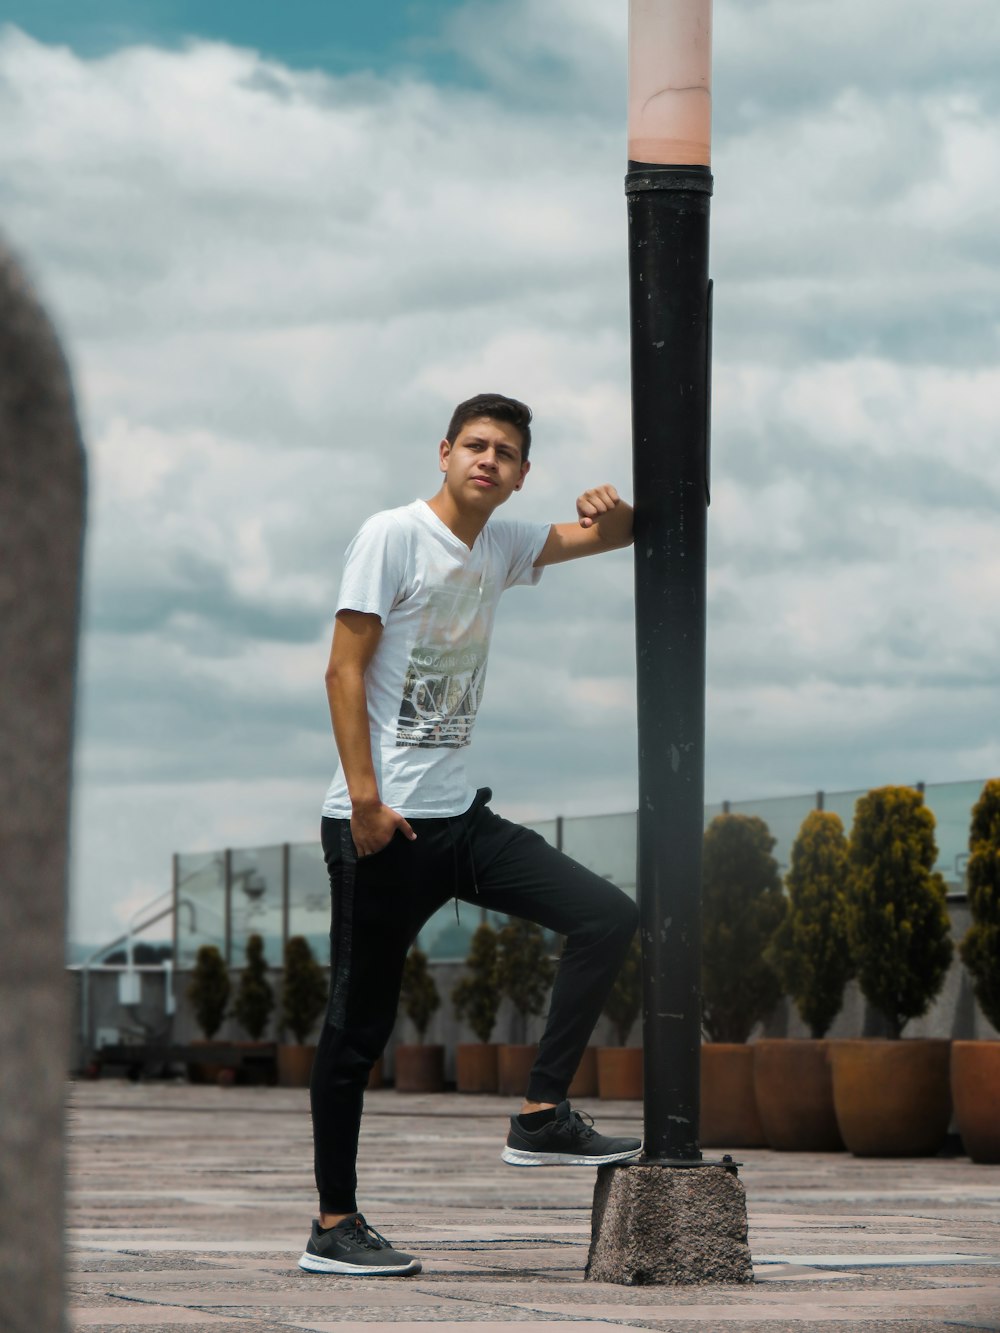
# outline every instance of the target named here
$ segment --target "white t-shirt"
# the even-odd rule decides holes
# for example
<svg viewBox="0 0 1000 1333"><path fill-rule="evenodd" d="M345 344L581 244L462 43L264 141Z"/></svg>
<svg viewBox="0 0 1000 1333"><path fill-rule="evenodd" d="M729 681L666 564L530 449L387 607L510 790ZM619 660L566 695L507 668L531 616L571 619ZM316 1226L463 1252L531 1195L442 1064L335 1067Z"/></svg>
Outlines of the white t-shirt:
<svg viewBox="0 0 1000 1333"><path fill-rule="evenodd" d="M489 645L498 599L508 586L537 583L543 571L532 567L550 532L549 525L491 518L470 550L438 517L424 500L378 513L366 521L348 548L337 608L377 614L385 627L365 677L374 769L382 801L408 818L455 816L470 807L475 795L467 780L462 750L469 742L484 687ZM352 808L342 768L338 767L322 808L324 816L349 818Z"/></svg>

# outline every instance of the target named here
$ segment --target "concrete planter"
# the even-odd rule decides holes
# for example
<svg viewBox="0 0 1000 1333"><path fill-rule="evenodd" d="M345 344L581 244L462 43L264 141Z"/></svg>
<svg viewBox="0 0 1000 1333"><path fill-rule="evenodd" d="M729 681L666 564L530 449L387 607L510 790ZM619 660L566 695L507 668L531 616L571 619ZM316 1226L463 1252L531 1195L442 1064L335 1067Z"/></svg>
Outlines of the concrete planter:
<svg viewBox="0 0 1000 1333"><path fill-rule="evenodd" d="M752 1044L755 1100L765 1139L770 1148L785 1151L837 1151L845 1148L834 1109L832 1072L829 1064L827 1042L822 1040L762 1039Z"/></svg>
<svg viewBox="0 0 1000 1333"><path fill-rule="evenodd" d="M1000 1041L952 1041L950 1074L955 1115L965 1151L977 1163L1000 1163Z"/></svg>
<svg viewBox="0 0 1000 1333"><path fill-rule="evenodd" d="M260 1086L276 1086L278 1078L276 1046L272 1041L251 1040L231 1043L240 1056L235 1073L235 1080L239 1085Z"/></svg>
<svg viewBox="0 0 1000 1333"><path fill-rule="evenodd" d="M198 1048L199 1058L187 1063L188 1080L194 1084L218 1084L221 1076L232 1068L222 1060L213 1060L213 1049L230 1044L202 1038L193 1040L188 1044L193 1048ZM204 1048L204 1059L200 1056Z"/></svg>
<svg viewBox="0 0 1000 1333"><path fill-rule="evenodd" d="M280 1087L308 1087L316 1050L315 1044L279 1044L277 1052L278 1081Z"/></svg>
<svg viewBox="0 0 1000 1333"><path fill-rule="evenodd" d="M498 1091L501 1095L525 1097L529 1075L537 1057L538 1045L504 1044L498 1047Z"/></svg>
<svg viewBox="0 0 1000 1333"><path fill-rule="evenodd" d="M600 1047L597 1051L597 1066L599 1094L602 1099L615 1100L637 1100L643 1097L643 1050L638 1047Z"/></svg>
<svg viewBox="0 0 1000 1333"><path fill-rule="evenodd" d="M942 1039L862 1039L829 1042L835 1106L838 1124L848 1150L857 1156L933 1156L945 1143L951 1112L950 1073L950 1041Z"/></svg>
<svg viewBox="0 0 1000 1333"><path fill-rule="evenodd" d="M372 1067L370 1071L366 1086L368 1090L380 1089L383 1087L384 1079L384 1067L383 1058L381 1055Z"/></svg>
<svg viewBox="0 0 1000 1333"><path fill-rule="evenodd" d="M456 1074L456 1090L461 1093L496 1093L498 1089L498 1045L490 1043L457 1043L455 1050Z"/></svg>
<svg viewBox="0 0 1000 1333"><path fill-rule="evenodd" d="M768 1146L757 1107L754 1083L754 1051L751 1045L731 1043L704 1043L701 1049L700 1101L701 1105L699 1143L703 1146L742 1147Z"/></svg>
<svg viewBox="0 0 1000 1333"><path fill-rule="evenodd" d="M444 1046L436 1044L419 1045L404 1044L396 1046L394 1054L395 1088L399 1093L429 1093L442 1091L444 1084Z"/></svg>

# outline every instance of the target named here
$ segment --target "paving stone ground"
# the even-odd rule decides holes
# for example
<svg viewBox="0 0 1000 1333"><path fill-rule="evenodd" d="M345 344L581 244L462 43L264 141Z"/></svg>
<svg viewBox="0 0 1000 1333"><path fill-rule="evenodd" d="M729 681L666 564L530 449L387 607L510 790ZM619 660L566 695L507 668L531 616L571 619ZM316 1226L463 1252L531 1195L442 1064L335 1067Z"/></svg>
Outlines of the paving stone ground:
<svg viewBox="0 0 1000 1333"><path fill-rule="evenodd" d="M769 1333L808 1329L809 1333L928 1333L958 1329L1000 1331L1000 1166L975 1165L965 1158L859 1160L844 1154L790 1154L740 1149L740 1176L747 1190L755 1281L752 1287L627 1288L584 1281L595 1171L575 1168L516 1169L498 1159L512 1103L493 1097L369 1093L363 1129L359 1200L371 1224L424 1261L424 1272L411 1278L374 1280L307 1276L296 1267L314 1210L308 1094L296 1090L103 1081L70 1085L70 1328L101 1331L259 1333L363 1327L366 1333L434 1325L436 1333L513 1323L523 1333L559 1326L595 1333L624 1327L685 1333ZM587 1107L610 1133L642 1133L639 1104L592 1102Z"/></svg>

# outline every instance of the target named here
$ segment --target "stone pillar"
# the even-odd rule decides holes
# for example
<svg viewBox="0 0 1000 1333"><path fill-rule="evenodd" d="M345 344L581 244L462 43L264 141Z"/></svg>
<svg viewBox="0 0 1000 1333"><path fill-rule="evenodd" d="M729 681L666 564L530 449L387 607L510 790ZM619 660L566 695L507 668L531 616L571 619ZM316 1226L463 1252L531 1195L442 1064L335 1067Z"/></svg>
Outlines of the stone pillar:
<svg viewBox="0 0 1000 1333"><path fill-rule="evenodd" d="M0 247L0 938L3 954L0 966L0 1327L7 1333L51 1333L64 1327L64 1105L68 1052L68 989L65 970L66 878L73 707L84 508L84 459L67 367L53 330L16 261Z"/></svg>
<svg viewBox="0 0 1000 1333"><path fill-rule="evenodd" d="M744 1189L734 1171L723 1166L608 1165L598 1169L592 1218L592 1238L586 1273L588 1280L628 1285L729 1283L753 1282Z"/></svg>

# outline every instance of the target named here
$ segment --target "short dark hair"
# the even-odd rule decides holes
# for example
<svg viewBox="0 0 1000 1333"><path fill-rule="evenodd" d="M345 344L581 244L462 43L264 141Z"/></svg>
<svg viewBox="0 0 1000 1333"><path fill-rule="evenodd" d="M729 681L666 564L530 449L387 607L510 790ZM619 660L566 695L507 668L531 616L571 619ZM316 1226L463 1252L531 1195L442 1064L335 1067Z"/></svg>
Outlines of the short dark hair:
<svg viewBox="0 0 1000 1333"><path fill-rule="evenodd" d="M527 405L516 399L500 394L482 393L462 402L454 409L446 435L449 444L454 444L463 427L471 420L484 417L512 424L519 430L522 438L521 451L522 462L527 461L530 448L532 411Z"/></svg>

